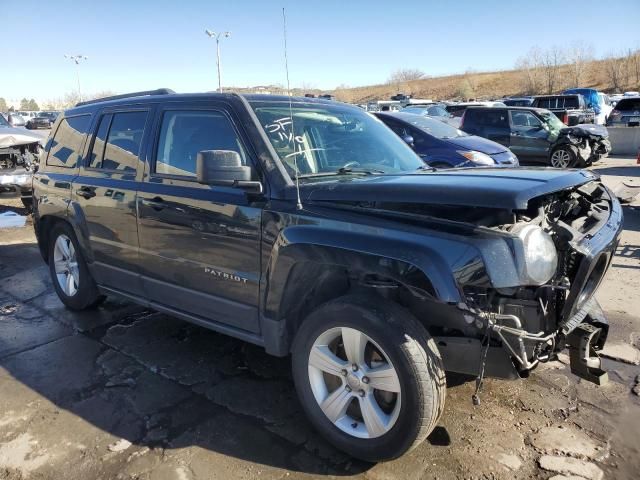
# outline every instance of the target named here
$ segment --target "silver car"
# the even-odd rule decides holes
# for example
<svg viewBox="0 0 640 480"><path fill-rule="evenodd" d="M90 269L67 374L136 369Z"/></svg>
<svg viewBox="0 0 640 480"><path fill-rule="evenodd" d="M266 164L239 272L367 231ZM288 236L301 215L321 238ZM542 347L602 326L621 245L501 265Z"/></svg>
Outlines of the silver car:
<svg viewBox="0 0 640 480"><path fill-rule="evenodd" d="M8 113L5 118L11 127L24 127L26 126L26 122L22 116L18 114L14 113Z"/></svg>
<svg viewBox="0 0 640 480"><path fill-rule="evenodd" d="M623 126L636 127L640 126L640 96L635 97L624 97L618 101L608 118L607 122L607 126Z"/></svg>
<svg viewBox="0 0 640 480"><path fill-rule="evenodd" d="M399 111L403 113L409 113L432 118L442 121L446 123L449 123L453 116L446 110L444 105L435 103L431 104L409 105Z"/></svg>

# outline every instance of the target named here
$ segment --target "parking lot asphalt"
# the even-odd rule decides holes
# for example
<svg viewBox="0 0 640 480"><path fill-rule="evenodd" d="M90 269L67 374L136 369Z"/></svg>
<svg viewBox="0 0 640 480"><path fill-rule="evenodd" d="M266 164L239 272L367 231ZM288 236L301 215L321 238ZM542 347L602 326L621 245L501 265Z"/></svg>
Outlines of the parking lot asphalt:
<svg viewBox="0 0 640 480"><path fill-rule="evenodd" d="M578 475L582 478L636 479L640 467L640 398L631 391L640 379L640 330L640 211L635 204L624 206L625 230L612 267L597 295L611 323L611 359L605 361L611 382L601 387L579 380L570 374L566 356L537 368L528 380L511 382L486 380L479 407L471 403L474 384L467 379L449 376L445 412L438 426L423 445L396 461L378 464L358 462L333 448L312 430L302 413L291 382L289 359L269 357L262 349L155 312L111 298L93 312L74 313L66 310L53 292L47 269L38 252L30 222L23 228L0 229L0 479L209 479L350 477L372 479L468 478L473 479L549 478L560 473ZM610 186L640 180L640 167L631 159L613 158L599 163L596 168ZM0 209L24 213L20 203L3 201Z"/></svg>

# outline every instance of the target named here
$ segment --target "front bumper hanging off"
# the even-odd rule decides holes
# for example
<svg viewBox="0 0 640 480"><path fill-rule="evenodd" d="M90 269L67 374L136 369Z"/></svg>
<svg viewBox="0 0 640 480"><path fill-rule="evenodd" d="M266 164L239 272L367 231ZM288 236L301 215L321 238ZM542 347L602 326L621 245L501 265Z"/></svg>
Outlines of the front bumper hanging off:
<svg viewBox="0 0 640 480"><path fill-rule="evenodd" d="M569 348L571 372L581 378L599 385L605 384L608 380L608 374L601 369L601 361L598 353L604 346L608 333L608 323L597 301L592 297L574 316L570 323L573 327L570 331L562 330L546 335L542 332L535 334L523 329L517 316L513 315L495 314L488 316L488 328L500 339L503 346L509 353L520 373L527 372L536 367L539 362L547 361L554 357L556 352L562 349L566 344ZM549 354L536 356L530 361L528 353L532 350L531 345L545 348ZM504 325L505 321L512 322L513 326Z"/></svg>

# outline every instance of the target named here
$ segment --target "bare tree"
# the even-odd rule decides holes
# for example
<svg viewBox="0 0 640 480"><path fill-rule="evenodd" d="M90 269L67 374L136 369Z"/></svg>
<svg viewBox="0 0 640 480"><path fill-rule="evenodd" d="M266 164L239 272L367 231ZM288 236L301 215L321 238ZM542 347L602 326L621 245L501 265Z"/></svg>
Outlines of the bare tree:
<svg viewBox="0 0 640 480"><path fill-rule="evenodd" d="M544 78L546 93L551 94L555 92L560 86L562 80L560 76L562 66L565 62L565 56L563 50L557 46L553 46L543 52L542 59L542 70Z"/></svg>
<svg viewBox="0 0 640 480"><path fill-rule="evenodd" d="M425 77L425 73L418 69L400 69L393 71L389 78L389 83L406 82L420 79Z"/></svg>
<svg viewBox="0 0 640 480"><path fill-rule="evenodd" d="M56 99L53 101L50 100L49 103L55 103L61 106L58 108L68 108L72 107L76 104L81 101L77 91L72 91L65 94L63 99ZM108 90L104 91L97 92L90 94L84 94L82 98L84 101L107 97L112 96L118 93Z"/></svg>
<svg viewBox="0 0 640 480"><path fill-rule="evenodd" d="M611 53L603 62L605 73L608 81L616 92L622 92L627 84L627 58L617 53Z"/></svg>
<svg viewBox="0 0 640 480"><path fill-rule="evenodd" d="M516 68L521 71L522 86L524 93L533 95L541 93L543 88L542 56L542 52L536 47L530 49L526 55L519 58L516 63Z"/></svg>
<svg viewBox="0 0 640 480"><path fill-rule="evenodd" d="M317 88L314 83L305 81L303 81L301 85L300 89L305 92L309 92L313 90L316 90Z"/></svg>
<svg viewBox="0 0 640 480"><path fill-rule="evenodd" d="M567 51L566 58L569 65L570 80L573 87L579 87L583 85L588 66L594 57L593 52L594 50L592 45L579 41L572 44Z"/></svg>
<svg viewBox="0 0 640 480"><path fill-rule="evenodd" d="M464 101L467 101L475 97L475 89L469 80L470 79L464 78L459 84L454 93L455 97L460 98Z"/></svg>
<svg viewBox="0 0 640 480"><path fill-rule="evenodd" d="M629 49L627 56L627 61L628 81L633 83L634 88L640 87L640 49L633 50Z"/></svg>
<svg viewBox="0 0 640 480"><path fill-rule="evenodd" d="M390 85L394 85L398 93L402 88L407 86L407 82L421 79L425 77L425 73L418 69L398 69L393 72L390 76L387 83Z"/></svg>

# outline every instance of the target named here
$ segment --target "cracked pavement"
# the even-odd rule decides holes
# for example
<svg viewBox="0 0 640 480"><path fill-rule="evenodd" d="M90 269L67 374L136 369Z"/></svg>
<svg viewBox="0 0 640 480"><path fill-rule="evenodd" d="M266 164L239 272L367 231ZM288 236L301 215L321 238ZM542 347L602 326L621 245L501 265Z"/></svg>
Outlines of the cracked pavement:
<svg viewBox="0 0 640 480"><path fill-rule="evenodd" d="M636 439L640 426L640 398L631 390L639 384L640 367L612 359L604 360L611 381L603 388L578 380L570 374L566 358L540 366L528 380L512 382L486 380L479 407L472 406L473 381L450 375L444 416L427 441L408 455L389 463L370 464L354 460L329 445L313 431L302 413L291 381L289 359L270 357L260 348L116 299L110 299L94 312L68 312L56 298L29 223L24 228L0 229L0 479L203 479L351 477L373 479L467 478L471 479L550 478L636 478L640 467L640 448ZM640 349L640 315L637 291L640 285L640 210L626 206L625 231L617 256L597 296L612 324L610 343ZM640 169L618 159L609 159L597 166L611 183ZM2 208L20 212L19 203L3 202Z"/></svg>

